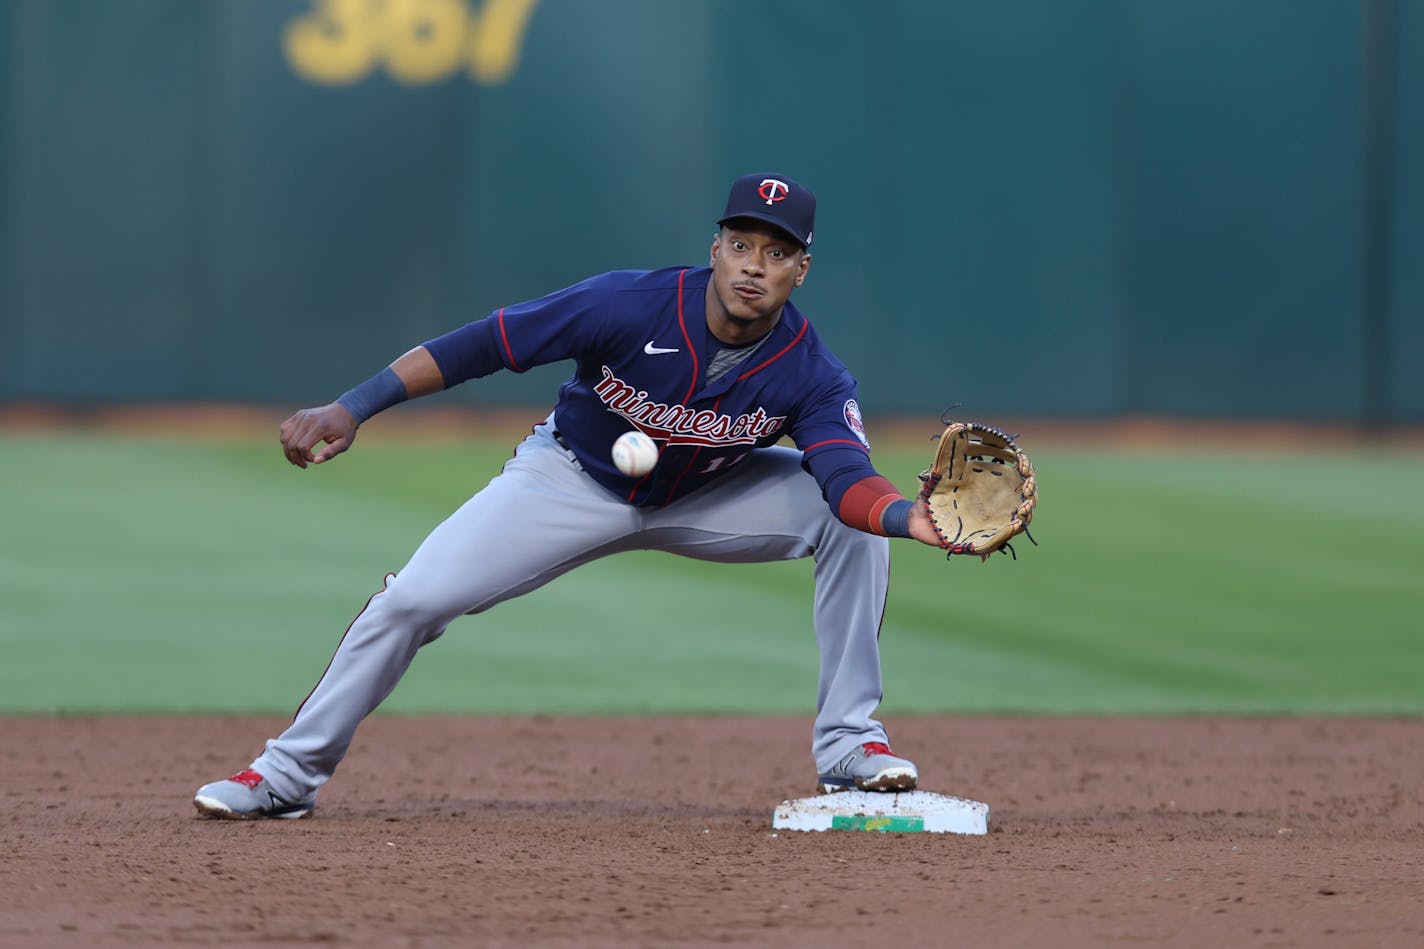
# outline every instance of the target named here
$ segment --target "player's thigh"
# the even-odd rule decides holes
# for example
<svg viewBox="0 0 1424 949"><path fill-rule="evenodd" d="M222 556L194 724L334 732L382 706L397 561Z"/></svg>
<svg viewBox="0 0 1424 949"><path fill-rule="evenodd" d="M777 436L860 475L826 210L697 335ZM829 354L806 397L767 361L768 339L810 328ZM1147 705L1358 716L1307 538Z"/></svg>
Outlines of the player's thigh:
<svg viewBox="0 0 1424 949"><path fill-rule="evenodd" d="M849 530L832 515L814 478L801 467L801 453L788 448L775 447L751 452L733 471L687 497L646 516L643 539L646 546L700 559L734 562L753 562L799 558L813 554L831 533Z"/></svg>
<svg viewBox="0 0 1424 949"><path fill-rule="evenodd" d="M453 615L482 609L541 585L572 567L612 551L637 530L636 512L594 483L557 447L526 440L502 472L429 534L391 585L405 598L425 603L432 612Z"/></svg>

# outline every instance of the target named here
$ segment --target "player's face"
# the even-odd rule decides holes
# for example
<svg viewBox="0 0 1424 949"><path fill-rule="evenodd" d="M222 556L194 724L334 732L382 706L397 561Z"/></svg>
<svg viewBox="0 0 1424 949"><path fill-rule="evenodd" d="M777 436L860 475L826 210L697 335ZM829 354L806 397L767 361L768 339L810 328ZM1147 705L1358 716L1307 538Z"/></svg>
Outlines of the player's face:
<svg viewBox="0 0 1424 949"><path fill-rule="evenodd" d="M714 240L711 249L712 277L709 298L709 320L715 322L728 321L750 330L763 322L769 330L794 289L804 282L811 259L799 243L774 227L734 221L723 227Z"/></svg>

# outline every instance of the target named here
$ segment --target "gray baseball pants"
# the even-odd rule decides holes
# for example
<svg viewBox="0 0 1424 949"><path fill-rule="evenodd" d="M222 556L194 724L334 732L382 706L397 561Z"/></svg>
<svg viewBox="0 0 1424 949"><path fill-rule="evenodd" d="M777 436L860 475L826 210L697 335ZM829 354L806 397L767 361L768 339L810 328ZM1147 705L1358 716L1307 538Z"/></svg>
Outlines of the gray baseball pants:
<svg viewBox="0 0 1424 949"><path fill-rule="evenodd" d="M812 753L819 771L826 771L858 743L888 740L881 724L872 717L882 697L878 635L887 596L889 560L888 539L849 528L834 517L813 478L801 468L799 451L778 447L753 451L727 475L664 508L640 509L628 505L588 477L545 422L535 427L497 477L437 527L353 622L320 680L287 728L252 765L288 800L306 799L328 780L348 749L359 723L394 690L419 648L439 638L454 618L484 610L537 588L581 564L624 551L654 549L707 561L753 563L815 556L813 619L820 656L817 715L813 725Z"/></svg>

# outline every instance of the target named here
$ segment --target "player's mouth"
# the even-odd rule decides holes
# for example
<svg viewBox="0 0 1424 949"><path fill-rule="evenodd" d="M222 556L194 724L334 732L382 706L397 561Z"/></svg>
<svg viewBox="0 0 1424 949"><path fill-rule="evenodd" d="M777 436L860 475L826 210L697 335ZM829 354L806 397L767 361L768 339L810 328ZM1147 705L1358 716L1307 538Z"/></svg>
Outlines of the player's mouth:
<svg viewBox="0 0 1424 949"><path fill-rule="evenodd" d="M748 300L754 300L765 296L765 292L754 285L750 284L733 284L734 291L741 297Z"/></svg>

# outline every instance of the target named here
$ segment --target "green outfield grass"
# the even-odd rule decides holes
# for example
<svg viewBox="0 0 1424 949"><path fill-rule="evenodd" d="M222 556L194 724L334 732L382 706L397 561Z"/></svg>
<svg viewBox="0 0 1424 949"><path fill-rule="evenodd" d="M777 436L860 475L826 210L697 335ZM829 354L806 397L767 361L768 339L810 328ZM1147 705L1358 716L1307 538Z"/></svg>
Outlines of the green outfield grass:
<svg viewBox="0 0 1424 949"><path fill-rule="evenodd" d="M1403 465L1353 454L1081 454L1037 450L1043 501L1033 529L1042 547L1019 543L1019 560L945 559L908 541L896 542L890 604L882 637L888 714L941 712L1421 714L1424 700L1424 457L1402 456ZM0 434L0 712L289 712L318 678L347 623L432 526L496 473L511 445L394 445L370 437L337 463L304 472L286 466L272 443L241 444L97 436ZM563 713L804 713L813 709L816 656L810 621L810 563L726 566L641 553L596 563L481 616L462 619L423 653L384 709L402 712ZM880 469L908 488L928 449L878 449Z"/></svg>

